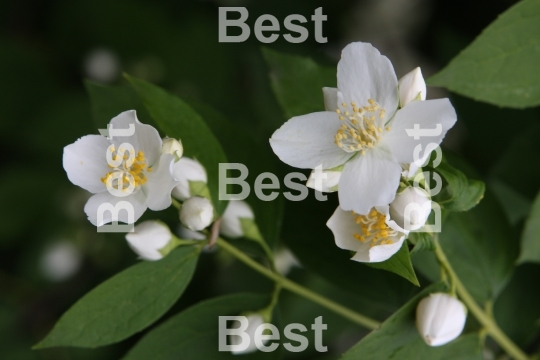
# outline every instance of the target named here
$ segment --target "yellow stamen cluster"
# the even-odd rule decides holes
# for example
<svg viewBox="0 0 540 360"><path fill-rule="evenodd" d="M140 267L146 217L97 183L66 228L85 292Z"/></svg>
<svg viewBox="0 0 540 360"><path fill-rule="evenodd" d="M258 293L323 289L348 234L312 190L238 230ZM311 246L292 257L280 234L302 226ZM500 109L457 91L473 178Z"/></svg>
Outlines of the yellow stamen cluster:
<svg viewBox="0 0 540 360"><path fill-rule="evenodd" d="M366 149L370 149L377 144L384 132L391 129L385 126L386 111L379 106L373 99L368 99L368 105L364 106L357 106L356 102L351 102L350 106L346 103L341 104L342 109L336 109L336 112L343 123L335 135L335 144L347 152L359 152L364 155Z"/></svg>
<svg viewBox="0 0 540 360"><path fill-rule="evenodd" d="M121 164L116 167L109 165L113 170L109 172L103 177L101 179L102 182L118 190L120 185L118 179L121 175L122 183L122 190L125 190L129 187L130 183L136 188L138 188L146 183L148 179L146 173L152 171L152 168L148 168L146 162L144 151L139 151L135 157L135 151L131 151L131 156L134 160L128 168L128 162L129 156L124 153ZM112 152L112 159L117 162L120 158L120 156L113 146L107 150ZM119 176L112 177L114 173L119 173ZM122 148L119 153L123 153Z"/></svg>
<svg viewBox="0 0 540 360"><path fill-rule="evenodd" d="M398 235L398 232L388 227L386 223L386 216L373 209L366 215L359 215L352 211L352 214L355 220L356 224L358 224L362 232L353 234L354 238L364 243L369 242L371 247L379 245L393 244L393 242L390 238Z"/></svg>

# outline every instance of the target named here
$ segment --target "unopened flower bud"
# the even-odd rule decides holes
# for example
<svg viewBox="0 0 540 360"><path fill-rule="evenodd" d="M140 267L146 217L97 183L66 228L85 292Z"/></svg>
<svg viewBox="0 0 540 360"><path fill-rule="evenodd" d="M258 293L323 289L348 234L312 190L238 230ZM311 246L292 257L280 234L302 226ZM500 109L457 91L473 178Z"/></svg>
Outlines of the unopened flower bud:
<svg viewBox="0 0 540 360"><path fill-rule="evenodd" d="M341 171L327 170L320 170L316 168L311 173L307 181L306 186L314 189L321 192L334 192L338 190L338 185L341 175Z"/></svg>
<svg viewBox="0 0 540 360"><path fill-rule="evenodd" d="M183 225L190 230L195 231L199 231L209 226L213 220L213 207L210 201L206 198L198 196L193 196L185 201L181 207L179 217Z"/></svg>
<svg viewBox="0 0 540 360"><path fill-rule="evenodd" d="M183 201L197 194L192 194L191 184L199 182L206 184L207 182L207 175L203 166L197 161L189 158L183 157L173 165L173 175L176 180L180 182L178 184L172 191L172 196L179 200Z"/></svg>
<svg viewBox="0 0 540 360"><path fill-rule="evenodd" d="M419 67L418 67L413 70L405 75L399 80L398 84L399 92L400 106L403 107L412 101L417 100L425 100L426 96L426 85Z"/></svg>
<svg viewBox="0 0 540 360"><path fill-rule="evenodd" d="M183 154L183 147L182 142L173 138L165 138L164 140L163 138L161 153L164 154L170 154L174 156L175 158L175 162L179 161Z"/></svg>
<svg viewBox="0 0 540 360"><path fill-rule="evenodd" d="M223 215L220 227L220 233L230 238L238 238L244 236L244 232L240 220L241 218L246 219L254 219L254 214L252 210L248 204L244 201L240 200L231 200L228 204L226 209Z"/></svg>
<svg viewBox="0 0 540 360"><path fill-rule="evenodd" d="M133 251L138 254L141 259L154 261L162 259L165 256L172 250L172 246L168 251L164 251L173 240L173 235L166 225L158 221L148 220L150 221L145 221L134 227L134 232L126 234L126 240Z"/></svg>
<svg viewBox="0 0 540 360"><path fill-rule="evenodd" d="M63 281L73 276L81 267L83 259L83 255L79 249L72 242L64 240L60 240L48 246L43 254L40 262L40 266L43 276L52 281Z"/></svg>
<svg viewBox="0 0 540 360"><path fill-rule="evenodd" d="M467 311L462 302L446 293L436 293L430 295L419 302L416 311L416 325L419 332L426 343L431 346L438 346L443 345L453 340L459 336L463 330L466 320Z"/></svg>
<svg viewBox="0 0 540 360"><path fill-rule="evenodd" d="M410 231L419 229L425 224L431 211L431 201L427 192L420 188L416 187L408 187L401 192L397 194L393 202L391 203L389 212L391 219L395 221L398 226L405 230Z"/></svg>
<svg viewBox="0 0 540 360"><path fill-rule="evenodd" d="M250 342L248 343L243 341L243 338L236 336L231 338L231 343L232 347L231 352L236 355L241 354L246 354L254 352L258 349L254 340L257 328L265 323L264 319L262 315L257 313L254 313L247 316L247 328L243 331L249 336ZM268 342L266 340L264 343Z"/></svg>

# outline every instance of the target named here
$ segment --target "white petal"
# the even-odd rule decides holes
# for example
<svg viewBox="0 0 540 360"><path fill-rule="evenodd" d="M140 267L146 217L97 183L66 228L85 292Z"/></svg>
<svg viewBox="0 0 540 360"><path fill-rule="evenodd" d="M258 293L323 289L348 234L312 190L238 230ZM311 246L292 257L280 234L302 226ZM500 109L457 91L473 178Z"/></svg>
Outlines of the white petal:
<svg viewBox="0 0 540 360"><path fill-rule="evenodd" d="M421 156L429 143L440 144L446 133L456 123L457 117L454 109L449 100L445 99L441 99L422 101L414 101L398 111L390 124L391 129L381 139L380 145L387 146L400 163L410 163L414 161L413 151L418 144L422 144L422 149L419 153ZM421 129L442 129L438 135L430 136L420 136L417 140L411 130L415 129L415 125ZM407 132L409 128L410 137Z"/></svg>
<svg viewBox="0 0 540 360"><path fill-rule="evenodd" d="M126 234L126 239L130 247L144 260L158 260L164 257L159 251L159 250L165 247L172 239L172 234L167 226L157 221L145 221L134 227L134 232Z"/></svg>
<svg viewBox="0 0 540 360"><path fill-rule="evenodd" d="M337 108L338 110L338 92L337 88L323 87L323 92L325 108L326 111L332 111L330 112L336 111Z"/></svg>
<svg viewBox="0 0 540 360"><path fill-rule="evenodd" d="M398 83L399 89L400 106L403 107L412 101L416 99L424 101L426 97L426 85L421 72L421 69L418 67L416 68L399 79Z"/></svg>
<svg viewBox="0 0 540 360"><path fill-rule="evenodd" d="M398 106L398 82L392 65L389 59L381 54L378 50L368 43L355 42L348 45L342 50L342 57L338 64L337 76L338 84L338 90L342 93L344 101L350 106L350 102L355 102L359 106L363 106L368 105L368 99L374 99L380 106L386 110L386 115L388 119L392 117Z"/></svg>
<svg viewBox="0 0 540 360"><path fill-rule="evenodd" d="M322 178L319 184L317 184L316 177L316 170L313 170L310 175L306 183L306 186L314 189L321 192L333 192L337 191L339 182L341 175L341 171L337 171L323 170L321 173L323 176L326 175L326 177Z"/></svg>
<svg viewBox="0 0 540 360"><path fill-rule="evenodd" d="M90 192L95 193L101 192L106 190L106 186L101 180L111 169L107 166L106 153L107 149L110 143L105 137L98 135L88 135L79 139L74 143L69 145L64 148L63 157L63 166L70 181L74 184Z"/></svg>
<svg viewBox="0 0 540 360"><path fill-rule="evenodd" d="M222 219L220 226L220 233L230 238L238 238L244 235L239 218L254 219L254 214L250 206L245 201L239 200L230 200L224 213Z"/></svg>
<svg viewBox="0 0 540 360"><path fill-rule="evenodd" d="M160 154L162 146L162 141L157 130L153 126L141 123L137 118L135 110L129 110L122 113L112 119L110 123L116 129L129 129L130 124L134 124L135 131L133 135L129 136L115 136L111 141L115 146L117 150L122 143L128 143L132 145L136 152L143 151L148 165L154 164L157 160Z"/></svg>
<svg viewBox="0 0 540 360"><path fill-rule="evenodd" d="M303 168L314 168L319 165L326 169L338 166L346 162L353 154L345 152L334 143L334 137L341 125L338 115L334 112L318 112L292 118L275 131L270 140L270 144L273 150L282 161L294 167Z"/></svg>
<svg viewBox="0 0 540 360"><path fill-rule="evenodd" d="M103 219L98 223L97 215L99 207L108 203L114 207L121 201L126 201L132 205L133 213L134 217L133 221L129 222L128 213L125 209L118 212L118 221L125 223L133 223L137 221L147 209L146 203L146 197L142 191L138 191L126 197L117 197L106 191L93 195L87 202L84 209L89 221L96 226L100 226L112 222L112 215L111 211L105 211L103 214Z"/></svg>
<svg viewBox="0 0 540 360"><path fill-rule="evenodd" d="M379 245L371 247L368 245L363 246L355 255L351 260L362 262L381 262L387 260L395 254L400 249L405 238L404 234L399 240L394 242L393 244Z"/></svg>
<svg viewBox="0 0 540 360"><path fill-rule="evenodd" d="M147 204L150 209L156 211L167 209L171 204L171 195L172 189L179 183L174 178L172 174L174 161L174 156L169 154L162 154L159 159L157 165L153 166L151 172L147 172L148 181L143 186L143 190L147 198Z"/></svg>
<svg viewBox="0 0 540 360"><path fill-rule="evenodd" d="M363 244L358 240L354 238L354 234L359 232L359 226L355 222L355 218L350 211L345 211L338 206L326 225L330 228L334 236L336 245L342 249L354 251L358 251Z"/></svg>
<svg viewBox="0 0 540 360"><path fill-rule="evenodd" d="M190 190L189 181L201 181L207 184L207 175L205 169L198 161L185 157L183 157L173 165L173 176L178 182L171 194L177 199L183 201L190 197L191 197Z"/></svg>
<svg viewBox="0 0 540 360"><path fill-rule="evenodd" d="M391 155L381 147L377 147L370 149L363 155L359 154L350 161L346 163L341 176L338 190L340 206L345 210L352 210L359 214L365 215L370 211L372 207L390 204L394 198L400 181L401 167Z"/></svg>

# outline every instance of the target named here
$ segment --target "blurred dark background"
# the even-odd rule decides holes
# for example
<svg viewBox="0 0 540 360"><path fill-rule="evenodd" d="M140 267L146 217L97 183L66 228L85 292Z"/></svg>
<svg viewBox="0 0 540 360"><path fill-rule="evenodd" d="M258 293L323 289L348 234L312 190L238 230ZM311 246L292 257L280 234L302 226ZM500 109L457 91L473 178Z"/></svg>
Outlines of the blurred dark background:
<svg viewBox="0 0 540 360"><path fill-rule="evenodd" d="M352 41L370 42L391 59L399 77L420 65L426 78L441 68L514 1L417 0L301 1L210 0L206 1L114 1L98 0L60 1L19 0L0 2L0 207L0 359L118 359L140 336L97 350L63 349L31 351L30 347L43 337L63 311L97 284L136 261L122 237L98 234L85 217L83 207L88 195L68 181L62 166L62 148L84 135L98 132L92 121L90 101L83 84L85 78L104 84L122 84L122 71L149 81L183 97L208 104L245 129L269 152L268 138L285 120L270 88L267 67L260 51L261 45L253 35L244 43L218 43L218 6L246 6L251 27L260 14L273 14L282 23L288 14L303 14L308 20L320 5L328 19L322 27L328 43L315 43L312 21L306 23L311 35L305 43L289 44L282 38L267 47L280 51L311 57L323 65L335 66L343 46ZM497 191L500 197L511 196L526 212L540 185L540 173L536 166L520 167L515 156L535 160L540 151L536 136L540 130L534 124L539 114L538 108L522 111L502 109L451 95L460 120L444 142L447 149L468 161ZM207 297L240 290L265 291L272 285L242 267L217 254L204 254L201 259L194 281L171 313ZM342 351L357 341L362 332L339 318L329 320L336 351ZM296 267L290 275L299 281L346 301L348 294L339 292L319 277ZM336 205L316 204L310 221L321 224L316 236L330 238L323 225ZM293 319L310 306L286 294L283 298L284 318ZM299 232L298 222L288 216L300 211L295 204L286 203L282 234ZM449 96L444 90L429 88L428 97ZM523 215L512 213L514 222L521 222ZM517 169L528 176L516 177ZM305 353L304 359L316 357Z"/></svg>

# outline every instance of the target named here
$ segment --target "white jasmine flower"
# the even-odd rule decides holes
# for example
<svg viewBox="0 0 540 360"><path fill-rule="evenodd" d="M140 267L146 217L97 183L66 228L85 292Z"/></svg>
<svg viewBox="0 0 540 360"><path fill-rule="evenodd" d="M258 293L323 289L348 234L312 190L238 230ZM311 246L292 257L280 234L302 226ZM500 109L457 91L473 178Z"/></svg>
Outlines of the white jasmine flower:
<svg viewBox="0 0 540 360"><path fill-rule="evenodd" d="M45 250L40 262L40 267L44 277L52 281L63 281L73 276L80 268L82 264L83 256L77 247L72 243L68 241L62 240L49 245Z"/></svg>
<svg viewBox="0 0 540 360"><path fill-rule="evenodd" d="M116 129L128 129L131 123L135 129L133 136L116 136L111 140L99 135L88 135L65 147L63 157L63 165L69 179L74 184L94 194L86 203L84 210L92 224L99 226L113 221L111 211L105 211L102 219L98 222L98 210L102 204L110 204L114 206L121 201L128 201L134 208L134 218L132 222L137 221L148 208L156 211L165 209L171 205L171 192L178 182L172 176L173 155L167 154L160 154L162 141L156 129L149 125L142 124L137 118L135 110L130 110L122 113L111 120L110 124ZM128 214L126 210L118 211L118 220L128 224ZM108 164L107 158L119 164L113 167Z"/></svg>
<svg viewBox="0 0 540 360"><path fill-rule="evenodd" d="M372 207L388 205L394 199L400 179L401 165L413 162L413 150L420 143L424 148L429 143L440 143L448 130L456 122L456 114L448 99L413 101L398 111L398 82L390 61L368 43L352 43L343 50L337 73L338 87L336 91L338 102L334 105L335 112L326 111L313 113L292 118L272 135L270 143L274 151L282 161L294 167L315 169L320 164L324 170L344 165L338 188L340 206L345 210L353 210L359 214L368 214ZM440 129L440 135L415 137L407 134L407 129L415 129ZM326 89L325 103L331 101L331 90Z"/></svg>
<svg viewBox="0 0 540 360"><path fill-rule="evenodd" d="M231 352L236 355L242 354L246 354L254 352L258 350L258 349L255 343L255 332L257 328L261 325L265 323L264 319L259 313L255 313L247 316L248 326L244 332L248 335L250 340L249 345L245 349L239 346L241 343L241 339L238 335L231 338L231 342L232 348ZM263 343L267 343L269 341L264 339Z"/></svg>
<svg viewBox="0 0 540 360"><path fill-rule="evenodd" d="M181 142L181 141L171 138L166 137L161 141L163 142L161 152L163 154L170 154L174 156L176 162L182 157L183 153L183 146Z"/></svg>
<svg viewBox="0 0 540 360"><path fill-rule="evenodd" d="M381 262L387 260L399 250L408 232L401 228L392 220L388 214L388 206L374 208L366 215L360 215L352 211L345 211L338 206L332 217L328 220L327 225L334 234L336 244L339 248L357 252L350 260L361 262Z"/></svg>
<svg viewBox="0 0 540 360"><path fill-rule="evenodd" d="M425 100L427 91L425 82L422 75L421 71L422 70L418 67L413 70L402 77L398 82L399 93L400 107L403 107L412 101L417 100Z"/></svg>
<svg viewBox="0 0 540 360"><path fill-rule="evenodd" d="M180 220L185 227L193 231L199 231L209 226L213 220L213 207L210 201L206 198L198 196L194 196L185 201L180 209L180 215L179 213Z"/></svg>
<svg viewBox="0 0 540 360"><path fill-rule="evenodd" d="M173 189L172 194L177 200L183 201L197 194L191 194L190 182L200 182L207 183L207 175L205 169L198 161L185 157L183 157L173 165L173 175L178 181L178 185Z"/></svg>
<svg viewBox="0 0 540 360"><path fill-rule="evenodd" d="M247 202L240 200L230 200L223 214L220 226L220 233L230 238L237 238L241 237L245 235L241 225L240 219L254 219L254 214Z"/></svg>
<svg viewBox="0 0 540 360"><path fill-rule="evenodd" d="M174 236L166 225L158 221L148 220L150 221L145 221L135 226L134 232L126 234L126 240L133 251L138 254L141 259L153 261L162 259L169 252L163 251L173 240ZM172 246L168 251L172 250Z"/></svg>
<svg viewBox="0 0 540 360"><path fill-rule="evenodd" d="M395 199L390 205L389 214L396 224L402 228L410 231L419 229L425 224L431 211L431 201L430 197L426 191L417 187L407 187L401 192L397 194Z"/></svg>
<svg viewBox="0 0 540 360"><path fill-rule="evenodd" d="M426 343L431 346L438 346L443 345L457 338L462 332L465 325L467 313L466 307L457 299L445 293L435 293L430 295L419 302L416 311L416 325L419 332Z"/></svg>

